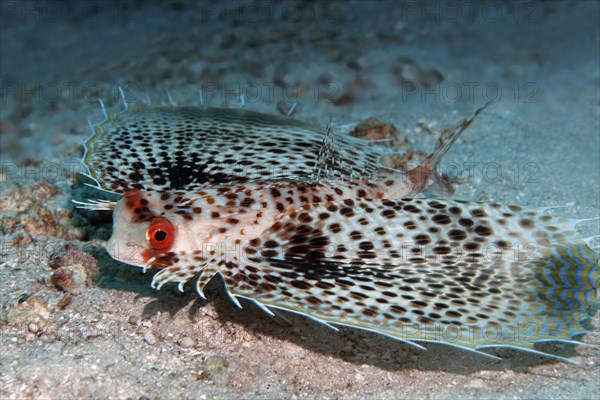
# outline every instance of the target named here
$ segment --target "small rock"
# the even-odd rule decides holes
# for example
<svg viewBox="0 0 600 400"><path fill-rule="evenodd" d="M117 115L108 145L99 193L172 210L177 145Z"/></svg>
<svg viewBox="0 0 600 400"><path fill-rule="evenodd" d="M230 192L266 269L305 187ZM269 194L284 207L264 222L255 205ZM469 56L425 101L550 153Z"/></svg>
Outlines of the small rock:
<svg viewBox="0 0 600 400"><path fill-rule="evenodd" d="M210 358L209 356L205 362L205 366L207 370L208 369L212 371L221 371L227 368L229 365L228 361L223 357L219 356L211 356Z"/></svg>
<svg viewBox="0 0 600 400"><path fill-rule="evenodd" d="M504 380L511 380L515 378L515 372L511 370L508 370L499 375L499 379Z"/></svg>
<svg viewBox="0 0 600 400"><path fill-rule="evenodd" d="M157 340L155 336L150 332L146 332L144 335L144 339L147 344L152 345L153 345L157 343Z"/></svg>
<svg viewBox="0 0 600 400"><path fill-rule="evenodd" d="M76 295L80 293L80 288L87 286L91 286L97 273L97 266L96 261L92 256L73 246L67 244L58 251L51 254L48 260L48 266L54 270L52 277L52 283L58 288L68 293Z"/></svg>
<svg viewBox="0 0 600 400"><path fill-rule="evenodd" d="M466 384L466 388L473 389L482 389L486 386L484 381L480 379L475 379Z"/></svg>
<svg viewBox="0 0 600 400"><path fill-rule="evenodd" d="M148 328L152 327L153 324L152 321L148 320L145 320L140 322L141 325Z"/></svg>
<svg viewBox="0 0 600 400"><path fill-rule="evenodd" d="M60 267L54 271L51 278L51 282L58 288L66 292L74 295L78 295L80 293L73 281L73 271L68 269L64 267Z"/></svg>
<svg viewBox="0 0 600 400"><path fill-rule="evenodd" d="M66 294L58 303L56 307L59 310L64 310L67 306L71 304L73 298L72 297L70 294Z"/></svg>
<svg viewBox="0 0 600 400"><path fill-rule="evenodd" d="M384 123L380 122L377 118L371 117L364 122L356 126L349 134L351 136L368 140L377 140L386 139L392 136L399 136L400 134L397 128L393 125L388 123Z"/></svg>
<svg viewBox="0 0 600 400"><path fill-rule="evenodd" d="M92 328L91 330L83 332L82 336L86 339L92 339L101 336L101 332L97 329L96 328Z"/></svg>
<svg viewBox="0 0 600 400"><path fill-rule="evenodd" d="M221 356L212 356L208 357L204 363L204 370L209 378L213 381L219 383L224 383L227 379L227 371L229 366L229 362L225 358Z"/></svg>
<svg viewBox="0 0 600 400"><path fill-rule="evenodd" d="M11 324L27 324L27 326L31 323L37 324L43 321L47 321L50 317L50 313L45 304L34 297L25 295L8 302L0 314L2 321Z"/></svg>
<svg viewBox="0 0 600 400"><path fill-rule="evenodd" d="M179 339L178 343L181 347L186 348L190 348L194 346L195 344L194 340L188 337L184 337L180 339Z"/></svg>

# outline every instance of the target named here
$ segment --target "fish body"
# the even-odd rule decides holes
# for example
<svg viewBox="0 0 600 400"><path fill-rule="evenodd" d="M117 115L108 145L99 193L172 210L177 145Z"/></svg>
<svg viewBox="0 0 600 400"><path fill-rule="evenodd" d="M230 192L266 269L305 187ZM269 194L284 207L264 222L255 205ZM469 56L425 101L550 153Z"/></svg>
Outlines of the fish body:
<svg viewBox="0 0 600 400"><path fill-rule="evenodd" d="M265 306L299 312L326 323L345 325L377 331L404 341L444 341L440 335L447 334L451 344L472 349L503 345L532 350L535 343L541 340L571 340L574 335L585 333L581 323L596 297L598 255L577 239L574 222L549 216L538 210L524 210L517 207L456 201L406 198L396 199L348 196L356 182L335 193L343 185L342 181L335 189L325 185L297 186L292 183L259 186L254 193L244 187L242 201L256 197L256 201L244 208L236 199L223 200L239 188L230 188L221 201L203 193L176 201L170 196L137 192L126 194L115 209L115 229L107 247L112 256L126 263L161 270L153 279L153 286L159 288L170 281L182 286L200 273L195 287L202 297L205 284L217 274L221 275L231 297L242 296ZM164 218L172 224L168 248L155 248L147 242L153 223ZM281 194L295 191L311 197L313 189L321 198L316 201L294 201L283 210L277 210L277 196L266 198L275 188ZM130 248L125 253L133 258L120 258L118 250L123 244ZM146 203L147 211L135 214L142 204Z"/></svg>
<svg viewBox="0 0 600 400"><path fill-rule="evenodd" d="M187 252L201 249L205 243L220 243L225 247L237 246L229 242L249 242L270 228L289 211L323 203L330 204L349 199L373 199L396 198L407 196L418 188L408 177L404 176L397 180L386 177L367 182L346 180L314 182L295 181L283 182L232 184L178 192L161 191L157 192L143 192L136 189L126 192L113 208L114 233L106 246L110 249L118 249L123 242L130 248L127 257L120 257L118 252L112 251L113 257L132 265L160 268L160 262L154 259L165 252ZM173 226L173 244L167 248L163 247L157 251L147 248L147 232L155 219L168 219ZM132 229L141 224L143 229ZM135 244L136 250L131 249Z"/></svg>
<svg viewBox="0 0 600 400"><path fill-rule="evenodd" d="M101 188L123 194L121 200L87 208L113 210L114 230L106 247L113 258L139 267L160 269L151 282L156 289L172 281L181 288L195 276L198 295L215 275L222 275L228 294L238 306L237 297L249 298L263 309L277 308L299 313L326 324L343 325L374 331L408 343L439 342L471 350L502 346L534 352L536 342L552 340L568 342L586 331L581 324L596 301L598 256L580 238L574 228L578 221L547 216L544 209L523 209L519 207L417 197L430 183L436 163L481 109L440 142L430 157L415 169L399 174L381 174L378 160L382 152L361 142L341 141L326 130L310 130L304 125L269 127L291 141L314 136L305 150L295 149L299 158L291 159L292 175L250 175L241 179L228 175L204 175L198 180L199 170L183 168L159 185L146 178L153 174L146 161L160 156L166 168L180 168L169 162L185 156L190 139L175 127L195 112L177 110L170 137L162 136L171 145L147 153L137 171L143 179L125 180L115 175L108 164L92 160L112 160L120 140L131 137L116 125L133 126L124 122L109 121L88 143L85 162ZM252 151L241 158L283 161L266 147L254 146ZM208 146L223 139L207 130L201 138ZM162 123L169 125L168 112L159 108ZM233 113L229 123L240 123L240 115ZM136 159L126 158L118 162L140 163ZM224 121L221 109L215 127ZM142 124L142 133L153 136Z"/></svg>

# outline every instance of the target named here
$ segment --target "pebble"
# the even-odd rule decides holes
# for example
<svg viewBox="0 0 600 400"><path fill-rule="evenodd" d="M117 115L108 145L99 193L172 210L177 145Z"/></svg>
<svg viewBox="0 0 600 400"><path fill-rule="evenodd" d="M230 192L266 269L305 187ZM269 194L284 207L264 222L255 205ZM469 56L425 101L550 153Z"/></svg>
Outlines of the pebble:
<svg viewBox="0 0 600 400"><path fill-rule="evenodd" d="M220 372L226 369L229 365L228 361L223 357L219 356L212 356L207 358L205 362L205 366L207 370L211 370L213 372Z"/></svg>
<svg viewBox="0 0 600 400"><path fill-rule="evenodd" d="M485 387L486 386L484 381L480 379L475 379L466 384L466 388L473 389L481 389Z"/></svg>
<svg viewBox="0 0 600 400"><path fill-rule="evenodd" d="M194 346L195 345L195 341L192 339L188 337L184 337L180 339L179 339L178 343L181 347L186 348L190 348Z"/></svg>
<svg viewBox="0 0 600 400"><path fill-rule="evenodd" d="M84 332L82 336L86 339L95 338L99 336L101 336L101 332L97 329L93 328L91 330Z"/></svg>
<svg viewBox="0 0 600 400"><path fill-rule="evenodd" d="M508 370L499 375L499 379L504 380L514 379L516 375L514 371Z"/></svg>
<svg viewBox="0 0 600 400"><path fill-rule="evenodd" d="M152 321L149 320L145 320L140 322L141 325L148 328L152 327Z"/></svg>
<svg viewBox="0 0 600 400"><path fill-rule="evenodd" d="M155 336L150 332L146 332L144 335L144 339L147 344L152 345L153 345L157 343L157 340Z"/></svg>
<svg viewBox="0 0 600 400"><path fill-rule="evenodd" d="M204 363L204 370L212 381L221 383L226 382L229 363L225 357L219 356L210 356Z"/></svg>

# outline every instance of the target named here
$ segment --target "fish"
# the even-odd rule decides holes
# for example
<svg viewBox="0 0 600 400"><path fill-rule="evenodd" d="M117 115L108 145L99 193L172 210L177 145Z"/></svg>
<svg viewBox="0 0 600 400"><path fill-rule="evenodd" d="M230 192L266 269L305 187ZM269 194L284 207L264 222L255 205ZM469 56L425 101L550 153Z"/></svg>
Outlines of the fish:
<svg viewBox="0 0 600 400"><path fill-rule="evenodd" d="M587 332L584 322L591 315L596 299L599 257L575 229L580 220L550 216L547 208L522 208L517 206L443 199L422 195L436 179L436 166L447 151L487 104L438 141L433 152L419 165L409 171L382 173L379 163L381 150L331 134L331 129L314 129L290 120L222 109L148 108L141 113L123 113L94 128L94 136L87 141L84 161L99 188L121 194L119 201L78 203L84 209L113 212L113 232L105 247L113 259L144 269L158 269L151 282L156 289L173 282L181 289L196 276L195 289L203 299L205 284L219 275L232 302L240 308L239 298L247 299L272 316L275 309L298 313L330 327L345 326L379 333L424 350L428 342L442 343L497 360L486 348L510 347L567 362L571 360L536 349L536 344L549 341L582 344L576 339ZM224 141L223 132L243 132L246 123L252 138L248 153L242 152L238 160L294 166L278 174L228 175L224 169L194 168L199 156L188 156L189 144L202 142L209 148L220 148ZM266 142L277 139L281 134L281 147L300 139L306 148L273 155ZM159 182L149 179L158 160L170 171ZM198 128L201 140L188 138L199 114L210 129ZM128 179L115 175L108 160L123 168ZM121 152L121 143L133 149L126 156ZM267 129L257 128L258 121L270 121ZM239 150L223 146L225 154L236 154ZM219 155L208 152L205 164ZM142 179L132 179L131 174L139 173ZM243 134L235 139L243 144Z"/></svg>

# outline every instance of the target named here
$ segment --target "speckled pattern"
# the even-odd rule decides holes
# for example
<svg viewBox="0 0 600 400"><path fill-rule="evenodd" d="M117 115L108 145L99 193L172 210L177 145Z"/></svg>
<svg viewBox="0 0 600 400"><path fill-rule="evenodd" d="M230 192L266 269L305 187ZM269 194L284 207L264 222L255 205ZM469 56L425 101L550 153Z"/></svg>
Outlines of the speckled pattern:
<svg viewBox="0 0 600 400"><path fill-rule="evenodd" d="M369 186L361 186L360 182L324 181L316 184L293 183L229 186L198 192L144 194L136 190L125 194L114 210L115 227L106 248L113 257L127 263L162 270L153 278L153 286L159 288L169 282L177 282L180 288L197 274L202 273L195 287L204 299L203 288L216 274L222 275L230 296L243 296L258 303L302 313L320 321L365 328L404 340L440 341L468 348L491 346L513 346L534 351L533 343L542 340L567 340L586 331L580 324L596 298L598 256L577 239L578 235L573 229L577 222L554 218L540 210L524 210L517 206L418 199L389 200L387 180L380 189L371 180ZM434 333L447 326L464 333L450 340L436 337ZM492 327L504 333L485 336L484 331ZM530 332L519 334L512 324ZM152 235L161 232L158 242Z"/></svg>
<svg viewBox="0 0 600 400"><path fill-rule="evenodd" d="M271 314L265 306L301 313L318 321L368 329L411 343L415 341L440 342L470 349L509 345L535 353L534 344L542 340L567 341L588 331L580 325L596 299L598 257L575 233L576 220L569 223L537 211L511 206L415 199L428 185L428 175L457 139L483 110L483 106L439 139L436 148L423 164L405 172L378 172L380 157L368 142L322 132L300 122L271 115L210 108L147 108L132 114L126 110L94 128L96 134L87 141L83 162L100 189L125 194L117 204L95 203L85 206L96 211L113 208L113 233L105 248L116 260L150 269L161 269L151 284L157 288L174 281L180 288L200 273L195 289L204 298L203 287L216 275L223 277L227 292L237 305L239 295L249 299ZM458 333L449 340L438 332L451 329ZM256 171L240 176L237 165ZM328 174L318 175L317 170L329 170ZM221 165L233 167L230 174Z"/></svg>
<svg viewBox="0 0 600 400"><path fill-rule="evenodd" d="M370 144L366 141L328 132L324 129L289 118L246 110L203 107L148 107L138 110L115 114L106 121L94 127L95 133L87 142L88 151L84 161L90 172L102 188L119 194L131 189L174 190L189 190L209 184L219 184L233 182L283 180L308 180L317 175L317 163L328 175L340 177L370 177L382 166L381 159L384 155L394 153L391 149ZM329 146L331 163L325 163L319 152L325 140L332 140L336 145Z"/></svg>

